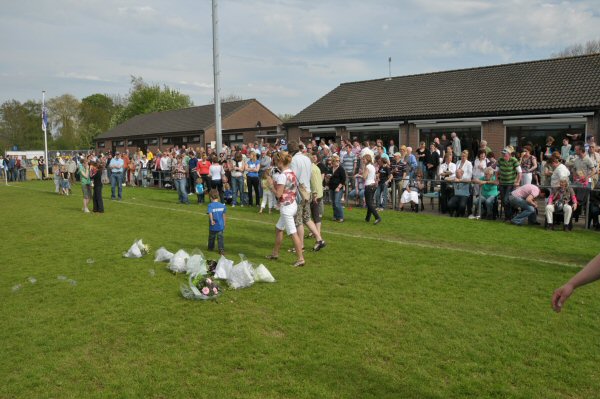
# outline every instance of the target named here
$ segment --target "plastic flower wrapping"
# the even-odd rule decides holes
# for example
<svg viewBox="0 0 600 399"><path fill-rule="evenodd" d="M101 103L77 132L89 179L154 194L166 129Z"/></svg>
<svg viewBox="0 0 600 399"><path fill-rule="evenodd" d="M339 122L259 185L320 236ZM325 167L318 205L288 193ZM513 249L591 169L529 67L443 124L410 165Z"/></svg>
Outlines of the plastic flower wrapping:
<svg viewBox="0 0 600 399"><path fill-rule="evenodd" d="M123 256L129 258L140 258L146 254L150 252L150 246L146 244L143 243L142 239L138 239L140 240L135 240L134 242L127 252L124 253Z"/></svg>

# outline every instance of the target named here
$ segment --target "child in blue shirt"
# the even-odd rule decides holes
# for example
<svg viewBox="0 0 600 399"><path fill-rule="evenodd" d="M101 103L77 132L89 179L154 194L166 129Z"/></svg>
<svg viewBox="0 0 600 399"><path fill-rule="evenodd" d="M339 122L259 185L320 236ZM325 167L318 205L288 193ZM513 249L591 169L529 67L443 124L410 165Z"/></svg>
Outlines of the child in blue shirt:
<svg viewBox="0 0 600 399"><path fill-rule="evenodd" d="M203 184L199 179L198 182L196 185L196 192L198 200L198 204L203 203L204 203L204 186Z"/></svg>
<svg viewBox="0 0 600 399"><path fill-rule="evenodd" d="M226 222L226 205L219 202L219 192L215 189L211 189L209 195L211 202L208 206L207 212L209 216L209 229L208 250L210 251L214 250L215 238L216 237L218 241L218 247L220 255L224 254L224 238L223 234Z"/></svg>

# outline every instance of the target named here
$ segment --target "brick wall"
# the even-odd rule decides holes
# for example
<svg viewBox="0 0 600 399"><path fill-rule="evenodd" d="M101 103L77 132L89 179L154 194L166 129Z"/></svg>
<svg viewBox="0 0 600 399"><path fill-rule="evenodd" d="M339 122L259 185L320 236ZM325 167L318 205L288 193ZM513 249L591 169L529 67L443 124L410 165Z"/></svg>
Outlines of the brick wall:
<svg viewBox="0 0 600 399"><path fill-rule="evenodd" d="M419 138L418 129L415 124L409 124L408 127L408 143L406 143L406 145L412 147L414 153L419 146ZM405 135L406 129L404 129L404 136L402 136L403 140L406 136Z"/></svg>
<svg viewBox="0 0 600 399"><path fill-rule="evenodd" d="M494 121L482 122L482 135L483 139L487 141L488 145L492 150L498 159L500 153L502 149L505 145L505 128L502 120L495 120Z"/></svg>
<svg viewBox="0 0 600 399"><path fill-rule="evenodd" d="M262 134L268 130L270 131L277 130L277 126L282 123L278 117L257 101L253 101L241 109L235 112L222 120L222 131L228 130L235 131L235 130L252 129L244 132L244 142L255 141L258 130L256 127L258 121L262 124L260 130ZM216 140L216 134L214 126L206 130L205 135L205 143L209 143Z"/></svg>

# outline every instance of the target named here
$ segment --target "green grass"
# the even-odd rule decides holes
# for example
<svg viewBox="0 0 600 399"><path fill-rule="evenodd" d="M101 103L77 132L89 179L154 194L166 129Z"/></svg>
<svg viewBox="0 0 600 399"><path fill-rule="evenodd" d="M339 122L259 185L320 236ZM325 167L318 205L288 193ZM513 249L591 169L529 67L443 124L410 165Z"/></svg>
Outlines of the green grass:
<svg viewBox="0 0 600 399"><path fill-rule="evenodd" d="M295 257L283 251L279 261L263 261L273 246L276 215L258 215L253 208L230 208L225 241L227 256L237 261L237 253L244 252L252 263L265 263L277 280L276 284L259 284L238 291L226 290L218 302L195 302L182 299L177 288L186 277L171 274L151 256L132 260L121 256L136 238L143 238L154 250L163 245L170 250L206 248L207 226L204 206L176 204L176 192L125 188L123 202L105 201L106 214L82 214L79 186L71 197L54 195L52 182L27 182L14 187L0 186L0 215L4 226L0 249L0 381L0 398L104 398L108 397L193 398L404 398L495 397L546 398L597 397L600 390L599 365L600 285L591 285L578 290L559 316L550 310L550 293L575 272L598 252L598 233L579 230L568 233L424 214L384 212L381 225L364 224L364 209L346 210L346 224L323 223L327 246L321 253L306 253L306 268L290 268ZM59 274L78 281L76 286L57 279ZM26 281L31 275L37 279L36 285Z"/></svg>

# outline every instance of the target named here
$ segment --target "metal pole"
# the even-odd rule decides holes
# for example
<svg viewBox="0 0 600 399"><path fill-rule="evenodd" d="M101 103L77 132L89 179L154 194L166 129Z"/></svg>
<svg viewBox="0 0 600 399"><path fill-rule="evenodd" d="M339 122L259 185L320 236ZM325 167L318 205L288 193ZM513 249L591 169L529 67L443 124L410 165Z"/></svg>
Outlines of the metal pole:
<svg viewBox="0 0 600 399"><path fill-rule="evenodd" d="M48 166L49 162L48 155L47 134L47 126L46 122L47 116L47 112L45 109L45 89L42 93L42 120L43 118L42 124L44 133L45 155L45 175L47 179L48 177Z"/></svg>
<svg viewBox="0 0 600 399"><path fill-rule="evenodd" d="M219 74L220 76L219 60L218 37L218 25L217 4L217 0L212 0L212 12L213 34L213 62L214 84L215 119L215 126L217 154L221 154L222 146L221 109Z"/></svg>

